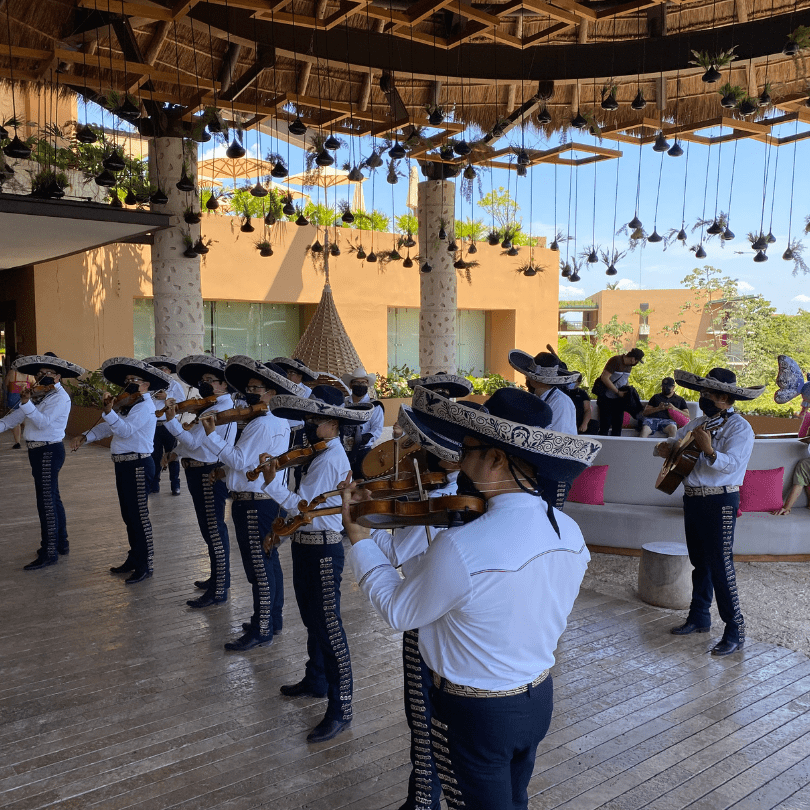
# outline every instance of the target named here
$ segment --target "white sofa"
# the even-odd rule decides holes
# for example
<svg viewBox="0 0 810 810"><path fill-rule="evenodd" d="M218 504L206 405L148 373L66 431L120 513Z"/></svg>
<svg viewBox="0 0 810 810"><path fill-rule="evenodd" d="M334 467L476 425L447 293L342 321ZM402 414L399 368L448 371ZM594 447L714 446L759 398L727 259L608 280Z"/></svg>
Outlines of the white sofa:
<svg viewBox="0 0 810 810"><path fill-rule="evenodd" d="M679 487L675 494L668 495L656 489L654 485L663 461L652 455L654 445L662 439L627 435L620 437L596 437L603 444L594 464L609 466L604 489L605 506L590 505L568 502L564 511L580 525L587 544L625 549L640 549L645 542L683 539L682 500L683 488ZM738 555L785 555L810 554L810 510L805 509L807 498L804 490L789 516L774 516L768 513L746 512L737 520L734 551ZM807 455L807 446L794 439L757 439L748 469L770 469L784 467L783 494L789 489L795 464Z"/></svg>

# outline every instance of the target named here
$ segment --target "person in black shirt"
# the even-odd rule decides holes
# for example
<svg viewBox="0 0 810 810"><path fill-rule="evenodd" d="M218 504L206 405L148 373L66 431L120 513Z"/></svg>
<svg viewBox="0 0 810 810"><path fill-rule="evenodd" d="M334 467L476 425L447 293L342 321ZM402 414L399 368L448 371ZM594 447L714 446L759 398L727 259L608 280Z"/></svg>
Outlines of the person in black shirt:
<svg viewBox="0 0 810 810"><path fill-rule="evenodd" d="M593 413L589 394L581 385L583 374L579 373L578 379L562 389L573 401L576 411L576 421L578 434L597 435L599 424L596 419L592 418Z"/></svg>
<svg viewBox="0 0 810 810"><path fill-rule="evenodd" d="M677 431L678 426L671 416L672 411L678 410L689 419L689 413L686 401L680 396L675 393L675 380L669 376L661 381L661 393L654 395L645 407L642 413L641 426L639 435L643 438L649 437L653 433L660 431L670 438L674 438Z"/></svg>

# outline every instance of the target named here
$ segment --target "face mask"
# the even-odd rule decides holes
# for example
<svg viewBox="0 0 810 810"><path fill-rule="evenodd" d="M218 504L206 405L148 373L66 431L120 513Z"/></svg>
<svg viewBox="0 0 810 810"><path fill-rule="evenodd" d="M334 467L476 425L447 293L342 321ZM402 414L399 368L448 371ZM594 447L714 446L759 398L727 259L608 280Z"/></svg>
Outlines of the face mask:
<svg viewBox="0 0 810 810"><path fill-rule="evenodd" d="M461 496L471 496L480 498L484 497L482 492L477 487L475 482L464 472L460 470L457 480L457 494Z"/></svg>
<svg viewBox="0 0 810 810"><path fill-rule="evenodd" d="M139 389L139 384L134 382L128 384L124 387L124 391L129 394L133 394L138 393Z"/></svg>
<svg viewBox="0 0 810 810"><path fill-rule="evenodd" d="M305 423L304 427L304 431L308 441L311 446L322 440L317 436L318 425L313 423Z"/></svg>
<svg viewBox="0 0 810 810"><path fill-rule="evenodd" d="M701 410L706 416L711 417L719 413L722 409L714 403L714 401L707 397L701 397L699 399L698 404Z"/></svg>
<svg viewBox="0 0 810 810"><path fill-rule="evenodd" d="M44 376L38 381L37 385L43 386L54 385L55 383L54 378L50 376Z"/></svg>
<svg viewBox="0 0 810 810"><path fill-rule="evenodd" d="M262 394L260 394L255 392L245 393L244 398L247 404L247 405L251 406L257 404L261 401Z"/></svg>
<svg viewBox="0 0 810 810"><path fill-rule="evenodd" d="M353 395L359 398L361 398L367 394L368 390L368 386L363 386L357 385L359 386L352 386L351 389Z"/></svg>
<svg viewBox="0 0 810 810"><path fill-rule="evenodd" d="M209 382L200 382L198 385L198 390L202 398L206 398L214 394L213 385Z"/></svg>
<svg viewBox="0 0 810 810"><path fill-rule="evenodd" d="M662 392L664 396L668 398L671 397L675 390L671 388L667 388L662 390Z"/></svg>

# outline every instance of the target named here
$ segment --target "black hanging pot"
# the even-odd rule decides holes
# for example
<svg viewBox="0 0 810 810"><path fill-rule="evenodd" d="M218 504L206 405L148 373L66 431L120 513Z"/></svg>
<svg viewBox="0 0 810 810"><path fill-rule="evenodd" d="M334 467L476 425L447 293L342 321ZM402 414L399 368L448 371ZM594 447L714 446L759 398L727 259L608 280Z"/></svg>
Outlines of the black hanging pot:
<svg viewBox="0 0 810 810"><path fill-rule="evenodd" d="M487 240L490 246L497 246L500 242L500 235L496 233L488 234Z"/></svg>
<svg viewBox="0 0 810 810"><path fill-rule="evenodd" d="M220 204L218 197L214 194L212 194L206 202L206 209L209 211L213 211L218 209Z"/></svg>
<svg viewBox="0 0 810 810"><path fill-rule="evenodd" d="M776 238L771 231L769 233L766 238L767 243L769 244L773 244L776 242Z"/></svg>
<svg viewBox="0 0 810 810"><path fill-rule="evenodd" d="M493 128L490 133L492 138L497 139L501 138L505 134L503 126L498 122Z"/></svg>
<svg viewBox="0 0 810 810"><path fill-rule="evenodd" d="M295 221L295 224L300 227L305 226L309 224L309 219L308 221L302 212Z"/></svg>
<svg viewBox="0 0 810 810"><path fill-rule="evenodd" d="M530 263L523 271L524 276L530 277L537 275L537 269Z"/></svg>
<svg viewBox="0 0 810 810"><path fill-rule="evenodd" d="M212 137L210 133L204 128L195 133L192 133L190 137L194 142L199 143L206 143L210 141Z"/></svg>
<svg viewBox="0 0 810 810"><path fill-rule="evenodd" d="M669 156L677 158L683 155L684 151L676 139L673 145L668 151L667 153Z"/></svg>
<svg viewBox="0 0 810 810"><path fill-rule="evenodd" d="M582 279L576 270L569 276L569 281L572 283L576 283L580 281Z"/></svg>
<svg viewBox="0 0 810 810"><path fill-rule="evenodd" d="M29 158L32 150L15 134L14 138L3 148L3 153L10 158L23 160Z"/></svg>
<svg viewBox="0 0 810 810"><path fill-rule="evenodd" d="M729 229L731 228L726 227L722 235L722 239L725 241L729 241L734 240L735 236L734 232Z"/></svg>
<svg viewBox="0 0 810 810"><path fill-rule="evenodd" d="M269 227L273 226L276 223L277 219L273 212L268 212L264 218L264 224Z"/></svg>
<svg viewBox="0 0 810 810"><path fill-rule="evenodd" d="M639 88L636 95L631 103L631 108L635 111L640 111L645 109L647 105L647 101L644 97L642 90Z"/></svg>
<svg viewBox="0 0 810 810"><path fill-rule="evenodd" d="M420 271L425 274L432 272L432 267L427 261L421 266Z"/></svg>
<svg viewBox="0 0 810 810"><path fill-rule="evenodd" d="M207 124L207 129L209 133L214 134L218 134L222 133L222 125L217 117L213 117Z"/></svg>
<svg viewBox="0 0 810 810"><path fill-rule="evenodd" d="M766 262L768 259L768 257L764 250L759 250L756 254L754 258L754 262L759 263Z"/></svg>
<svg viewBox="0 0 810 810"><path fill-rule="evenodd" d="M476 254L478 251L477 247L475 243L476 242L471 242L468 248L468 254Z"/></svg>
<svg viewBox="0 0 810 810"><path fill-rule="evenodd" d="M113 192L110 201L109 205L114 208L121 209L123 208L123 204L117 194Z"/></svg>
<svg viewBox="0 0 810 810"><path fill-rule="evenodd" d="M316 240L310 247L311 252L316 253L323 253L323 246L317 238Z"/></svg>
<svg viewBox="0 0 810 810"><path fill-rule="evenodd" d="M366 259L367 262L371 263L375 263L379 260L378 259L377 255L372 250L368 255Z"/></svg>
<svg viewBox="0 0 810 810"><path fill-rule="evenodd" d="M390 184L396 184L400 181L395 169L387 174L386 181Z"/></svg>
<svg viewBox="0 0 810 810"><path fill-rule="evenodd" d="M651 243L658 243L662 241L663 237L657 233L657 230L654 226L654 232L648 237L647 241Z"/></svg>
<svg viewBox="0 0 810 810"><path fill-rule="evenodd" d="M552 123L552 117L550 113L545 106L538 115L537 120L538 124L545 126Z"/></svg>
<svg viewBox="0 0 810 810"><path fill-rule="evenodd" d="M412 234L409 232L403 242L403 246L407 248L411 248L416 246L416 242L413 238Z"/></svg>
<svg viewBox="0 0 810 810"><path fill-rule="evenodd" d="M748 98L747 97L739 106L739 113L745 117L752 115L758 110L759 104Z"/></svg>
<svg viewBox="0 0 810 810"><path fill-rule="evenodd" d="M127 195L125 196L124 203L129 206L136 205L138 201L134 193L129 188Z"/></svg>
<svg viewBox="0 0 810 810"><path fill-rule="evenodd" d="M226 156L230 159L238 159L244 157L246 153L245 149L238 141L235 137L234 138L226 151Z"/></svg>
<svg viewBox="0 0 810 810"><path fill-rule="evenodd" d="M456 269L465 269L467 266L465 262L461 259L459 259L453 263L453 267Z"/></svg>
<svg viewBox="0 0 810 810"><path fill-rule="evenodd" d="M507 255L511 257L517 256L519 252L518 246L512 245L508 251L507 250Z"/></svg>
<svg viewBox="0 0 810 810"><path fill-rule="evenodd" d="M443 226L439 228L438 235L438 239L443 241L447 239L447 234L445 229Z"/></svg>
<svg viewBox="0 0 810 810"><path fill-rule="evenodd" d="M469 145L465 140L461 140L454 144L453 147L454 152L459 156L463 157L469 155L471 151L471 147Z"/></svg>
<svg viewBox="0 0 810 810"><path fill-rule="evenodd" d="M244 233L254 233L255 229L251 222L251 216L247 216L244 221L239 230Z"/></svg>
<svg viewBox="0 0 810 810"><path fill-rule="evenodd" d="M472 164L465 167L463 173L463 177L468 180L472 180L476 178L476 172Z"/></svg>
<svg viewBox="0 0 810 810"><path fill-rule="evenodd" d="M183 214L184 221L188 224L198 224L201 220L201 213L194 211L189 211Z"/></svg>
<svg viewBox="0 0 810 810"><path fill-rule="evenodd" d="M262 246L259 251L261 257L271 257L273 254L272 246Z"/></svg>
<svg viewBox="0 0 810 810"><path fill-rule="evenodd" d="M104 169L99 175L95 177L95 181L98 186L110 188L116 184L116 179L110 170Z"/></svg>
<svg viewBox="0 0 810 810"><path fill-rule="evenodd" d="M501 243L501 247L506 250L509 250L512 246L512 241L508 237L503 239Z"/></svg>
<svg viewBox="0 0 810 810"><path fill-rule="evenodd" d="M334 242L330 246L329 252L331 256L336 257L340 255L341 253L339 245Z"/></svg>
<svg viewBox="0 0 810 810"><path fill-rule="evenodd" d="M628 223L628 227L633 231L640 229L642 226L642 221L638 218L637 211L633 218Z"/></svg>
<svg viewBox="0 0 810 810"><path fill-rule="evenodd" d="M601 101L601 108L606 111L615 111L620 107L615 97L611 94Z"/></svg>
<svg viewBox="0 0 810 810"><path fill-rule="evenodd" d="M141 118L141 113L140 109L129 97L125 97L124 103L112 112L130 123L133 123Z"/></svg>
<svg viewBox="0 0 810 810"><path fill-rule="evenodd" d="M751 245L752 250L757 251L761 251L767 248L768 241L764 235L760 234L753 242Z"/></svg>
<svg viewBox="0 0 810 810"><path fill-rule="evenodd" d="M355 220L353 215L349 209L342 214L341 219L345 224L352 224Z"/></svg>
<svg viewBox="0 0 810 810"><path fill-rule="evenodd" d="M435 107L428 117L429 122L432 126L436 127L442 124L444 120L444 116L443 112L440 107Z"/></svg>
<svg viewBox="0 0 810 810"><path fill-rule="evenodd" d="M606 273L606 275L611 276L615 276L618 272L614 264L612 264L607 268Z"/></svg>
<svg viewBox="0 0 810 810"><path fill-rule="evenodd" d="M556 239L550 244L549 249L555 252L559 252L560 248Z"/></svg>
<svg viewBox="0 0 810 810"><path fill-rule="evenodd" d="M528 166L530 162L530 158L528 154L525 149L521 149L518 153L516 158L516 162L518 166Z"/></svg>
<svg viewBox="0 0 810 810"><path fill-rule="evenodd" d="M695 257L700 259L705 258L707 254L702 245L703 244L699 245L695 253Z"/></svg>
<svg viewBox="0 0 810 810"><path fill-rule="evenodd" d="M663 132L659 132L658 136L657 136L653 146L653 151L660 153L666 152L670 149L670 145L667 140Z"/></svg>
<svg viewBox="0 0 810 810"><path fill-rule="evenodd" d="M204 242L201 235L194 245L193 250L199 255L205 255L211 250Z"/></svg>
<svg viewBox="0 0 810 810"><path fill-rule="evenodd" d="M288 131L292 134L297 136L301 136L305 134L307 130L307 128L300 118L300 116L296 116L295 120L294 120L288 124Z"/></svg>
<svg viewBox="0 0 810 810"><path fill-rule="evenodd" d="M758 106L763 107L769 106L772 102L771 96L765 88L758 98Z"/></svg>
<svg viewBox="0 0 810 810"><path fill-rule="evenodd" d="M87 145L95 143L98 139L98 138L94 130L86 125L77 130L75 135L77 142Z"/></svg>
<svg viewBox="0 0 810 810"><path fill-rule="evenodd" d="M686 242L688 237L686 231L682 228L678 233L676 237L676 239L685 243Z"/></svg>
<svg viewBox="0 0 810 810"><path fill-rule="evenodd" d="M407 269L409 269L413 267L413 261L410 257L409 254L403 261L403 267Z"/></svg>
<svg viewBox="0 0 810 810"><path fill-rule="evenodd" d="M250 193L253 197L262 198L267 196L268 192L266 188L260 183L262 182L257 182L255 186L251 188Z"/></svg>
<svg viewBox="0 0 810 810"><path fill-rule="evenodd" d="M347 179L350 182L362 182L365 178L362 172L359 167L355 166L349 172Z"/></svg>
<svg viewBox="0 0 810 810"><path fill-rule="evenodd" d="M369 168L374 169L382 165L383 164L383 160L377 151L372 151L371 155L366 159L365 163Z"/></svg>
<svg viewBox="0 0 810 810"><path fill-rule="evenodd" d="M316 156L315 161L316 165L320 167L328 167L334 164L334 159L325 148Z"/></svg>
<svg viewBox="0 0 810 810"><path fill-rule="evenodd" d="M782 259L789 261L793 260L795 258L793 250L789 246L782 255Z"/></svg>
<svg viewBox="0 0 810 810"><path fill-rule="evenodd" d="M358 260L365 260L367 255L362 247L357 250L356 256Z"/></svg>
<svg viewBox="0 0 810 810"><path fill-rule="evenodd" d="M112 172L119 172L125 168L126 164L121 154L116 149L112 153L103 159L102 164L104 168Z"/></svg>
<svg viewBox="0 0 810 810"><path fill-rule="evenodd" d="M195 187L192 179L188 177L188 176L184 170L180 179L176 185L176 188L181 191L186 193L193 192Z"/></svg>
<svg viewBox="0 0 810 810"><path fill-rule="evenodd" d="M789 41L783 46L782 53L787 56L793 57L797 55L799 51L799 48L797 43L793 41Z"/></svg>
<svg viewBox="0 0 810 810"><path fill-rule="evenodd" d="M186 258L193 259L199 257L195 250L193 246L188 246L182 255Z"/></svg>
<svg viewBox="0 0 810 810"><path fill-rule="evenodd" d="M566 263L564 267L562 268L561 272L561 276L567 278L571 277L572 271L570 265L571 264Z"/></svg>
<svg viewBox="0 0 810 810"><path fill-rule="evenodd" d="M576 129L581 130L586 128L588 124L587 121L578 109L577 115L571 119L571 126Z"/></svg>
<svg viewBox="0 0 810 810"><path fill-rule="evenodd" d="M593 264L597 263L599 259L597 254L596 251L591 251L588 256L587 258L587 262Z"/></svg>
<svg viewBox="0 0 810 810"><path fill-rule="evenodd" d="M280 160L274 166L270 173L272 177L278 179L282 179L288 177L288 170Z"/></svg>
<svg viewBox="0 0 810 810"><path fill-rule="evenodd" d="M452 146L447 145L440 148L440 155L441 159L445 161L449 161L454 160L455 154Z"/></svg>
<svg viewBox="0 0 810 810"><path fill-rule="evenodd" d="M45 189L45 196L52 199L61 199L65 196L64 191L55 178L53 178Z"/></svg>
<svg viewBox="0 0 810 810"><path fill-rule="evenodd" d="M340 140L333 135L335 134L331 134L324 143L324 148L331 151L335 151L340 148L341 144Z"/></svg>
<svg viewBox="0 0 810 810"><path fill-rule="evenodd" d="M733 93L729 93L721 98L720 104L724 108L729 109L734 109L737 105L737 97Z"/></svg>
<svg viewBox="0 0 810 810"><path fill-rule="evenodd" d="M164 205L168 203L168 196L161 189L157 189L149 198L149 202L153 205Z"/></svg>
<svg viewBox="0 0 810 810"><path fill-rule="evenodd" d="M709 84L714 84L722 79L722 75L716 67L712 65L708 70L706 70L702 77L702 82Z"/></svg>
<svg viewBox="0 0 810 810"><path fill-rule="evenodd" d="M405 157L407 153L403 146L397 141L393 147L389 151L389 157L394 160L399 160Z"/></svg>
<svg viewBox="0 0 810 810"><path fill-rule="evenodd" d="M282 213L286 216L292 216L296 213L295 208L291 202L286 202L282 209Z"/></svg>
<svg viewBox="0 0 810 810"><path fill-rule="evenodd" d="M720 235L723 231L723 226L715 220L707 229L707 234L712 235Z"/></svg>

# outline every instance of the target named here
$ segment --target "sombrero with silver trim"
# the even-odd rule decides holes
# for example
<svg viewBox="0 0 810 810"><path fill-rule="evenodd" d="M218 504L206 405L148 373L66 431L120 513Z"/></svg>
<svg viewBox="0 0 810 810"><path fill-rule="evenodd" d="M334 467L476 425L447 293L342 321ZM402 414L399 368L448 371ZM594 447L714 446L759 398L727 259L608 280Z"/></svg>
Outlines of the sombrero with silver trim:
<svg viewBox="0 0 810 810"><path fill-rule="evenodd" d="M484 410L477 410L459 402L455 402L418 386L414 393L412 405L417 422L422 421L449 439L461 442L466 435L501 449L532 464L541 477L549 480L571 482L587 467L591 465L601 448L601 443L588 438L565 434L546 429L552 418L551 409L534 395L521 389L508 387L497 390L484 404Z"/></svg>
<svg viewBox="0 0 810 810"><path fill-rule="evenodd" d="M35 376L42 367L54 370L64 378L77 378L87 373L85 369L78 365L62 359L51 353L40 355L19 356L12 364L12 368L24 374Z"/></svg>
<svg viewBox="0 0 810 810"><path fill-rule="evenodd" d="M400 408L397 423L402 429L406 436L440 459L452 462L459 462L461 454L461 444L442 435L422 421L415 418L411 407L403 404Z"/></svg>
<svg viewBox="0 0 810 810"><path fill-rule="evenodd" d="M183 358L177 364L176 372L180 379L188 385L196 388L204 374L211 373L224 380L224 373L226 365L225 361L210 354L202 354L200 355L190 355Z"/></svg>
<svg viewBox="0 0 810 810"><path fill-rule="evenodd" d="M534 357L525 352L516 349L509 352L508 361L513 368L526 376L530 380L543 384L555 386L563 386L576 381L578 374L561 372L559 362L546 366L537 364ZM548 357L553 359L553 355L548 353Z"/></svg>
<svg viewBox="0 0 810 810"><path fill-rule="evenodd" d="M301 374L303 383L314 382L318 379L318 374L309 368L300 360L282 357L277 357L272 360L272 363L279 365L286 371L293 371Z"/></svg>
<svg viewBox="0 0 810 810"><path fill-rule="evenodd" d="M130 374L149 382L149 391L157 391L167 389L172 380L169 376L143 361L126 357L115 357L104 361L101 367L102 376L109 382L122 387L126 385L125 378Z"/></svg>
<svg viewBox="0 0 810 810"><path fill-rule="evenodd" d="M289 380L280 366L273 368L268 364L263 364L245 355L234 355L228 359L224 372L225 380L234 388L241 393L245 393L245 388L252 377L260 379L277 392L297 396L304 394L301 386Z"/></svg>
<svg viewBox="0 0 810 810"><path fill-rule="evenodd" d="M471 382L465 378L458 375L442 372L427 376L411 379L407 381L407 385L412 389L419 386L432 390L442 390L447 392L447 396L451 398L464 397L472 393L473 387Z"/></svg>
<svg viewBox="0 0 810 810"><path fill-rule="evenodd" d="M165 366L171 369L171 373L176 373L177 367L179 361L176 359L164 354L145 358L144 357L143 362L154 366Z"/></svg>
<svg viewBox="0 0 810 810"><path fill-rule="evenodd" d="M730 395L734 400L753 400L764 392L766 386L743 387L738 385L735 373L727 369L715 367L704 377L677 368L673 375L676 383L686 388L697 391L710 390Z"/></svg>
<svg viewBox="0 0 810 810"><path fill-rule="evenodd" d="M344 424L360 424L368 421L374 406L370 403L365 403L354 405L345 405L343 396L339 390L333 386L325 385L314 386L309 398L289 395L278 395L269 400L269 409L274 415L284 419L300 420L308 416L318 416L335 419Z"/></svg>

